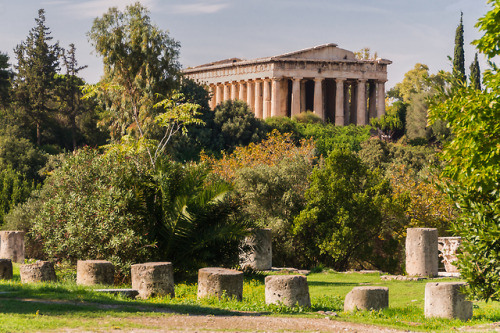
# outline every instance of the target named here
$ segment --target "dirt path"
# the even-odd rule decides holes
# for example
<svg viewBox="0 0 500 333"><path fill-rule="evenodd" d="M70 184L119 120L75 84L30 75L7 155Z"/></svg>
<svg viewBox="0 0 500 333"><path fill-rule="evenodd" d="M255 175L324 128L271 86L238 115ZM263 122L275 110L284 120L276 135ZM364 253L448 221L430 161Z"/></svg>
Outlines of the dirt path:
<svg viewBox="0 0 500 333"><path fill-rule="evenodd" d="M158 333L201 332L205 333L218 332L315 332L385 333L410 332L378 327L371 325L358 324L324 319L298 318L275 317L235 316L201 316L179 315L166 315L168 316L152 318L146 317L125 318L126 322L152 327L145 329L128 329L123 331L138 333ZM86 332L115 332L120 331L117 329L106 331L98 330ZM77 332L74 330L69 330L63 332Z"/></svg>

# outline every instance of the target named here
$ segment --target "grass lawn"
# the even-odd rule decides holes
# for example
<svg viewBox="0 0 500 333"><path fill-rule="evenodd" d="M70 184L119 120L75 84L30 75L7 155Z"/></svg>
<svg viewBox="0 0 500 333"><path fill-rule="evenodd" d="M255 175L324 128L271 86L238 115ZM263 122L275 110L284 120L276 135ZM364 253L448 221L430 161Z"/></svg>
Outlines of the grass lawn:
<svg viewBox="0 0 500 333"><path fill-rule="evenodd" d="M328 272L309 274L308 279L312 304L310 309L266 305L264 301L264 273L245 277L244 301L210 299L196 300L197 283L180 282L176 284L176 298L156 298L145 301L133 301L120 297L93 292L93 288L76 286L74 282L74 273L60 272L61 281L57 283L21 284L17 265L15 265L14 280L0 281L0 332L24 332L66 328L91 329L97 327L103 329L126 328L130 329L142 327L127 320L127 318L141 316L151 317L166 316L165 312L174 312L184 314L232 315L232 311L250 311L272 316L302 316L323 318L325 314L319 314L318 311L335 311L339 315L330 319L379 325L416 331L452 331L459 327L486 324L500 321L500 304L496 302L478 302L474 304L474 316L471 321L464 323L457 320L425 319L423 314L425 285L428 281L409 282L405 281L381 281L379 274L347 274ZM342 313L344 296L354 287L361 285L375 285L389 287L390 301L389 308L381 311Z"/></svg>

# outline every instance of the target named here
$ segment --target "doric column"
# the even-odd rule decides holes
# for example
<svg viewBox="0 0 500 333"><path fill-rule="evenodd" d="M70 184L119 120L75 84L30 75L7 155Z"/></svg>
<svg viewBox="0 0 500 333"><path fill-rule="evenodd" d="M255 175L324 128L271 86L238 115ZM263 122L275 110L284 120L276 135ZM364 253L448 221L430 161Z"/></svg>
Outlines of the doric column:
<svg viewBox="0 0 500 333"><path fill-rule="evenodd" d="M344 125L348 125L352 123L351 120L351 112L352 90L352 84L348 81L346 80L344 84Z"/></svg>
<svg viewBox="0 0 500 333"><path fill-rule="evenodd" d="M224 87L223 100L225 101L230 99L231 97L231 84L229 83L224 83Z"/></svg>
<svg viewBox="0 0 500 333"><path fill-rule="evenodd" d="M307 111L306 108L306 80L302 80L300 84L300 112L304 112Z"/></svg>
<svg viewBox="0 0 500 333"><path fill-rule="evenodd" d="M224 91L224 85L220 83L218 83L216 87L216 105L219 105L223 100L224 94L223 89Z"/></svg>
<svg viewBox="0 0 500 333"><path fill-rule="evenodd" d="M254 113L255 114L255 96L254 92L255 92L254 86L255 88L254 82L250 81L247 81L246 85L247 87L247 96L246 94L247 99L247 103Z"/></svg>
<svg viewBox="0 0 500 333"><path fill-rule="evenodd" d="M255 80L255 94L254 113L256 118L258 118L262 119L263 117L263 101L262 86L263 82L260 80Z"/></svg>
<svg viewBox="0 0 500 333"><path fill-rule="evenodd" d="M335 124L338 126L344 126L344 79L336 79L336 91L335 112Z"/></svg>
<svg viewBox="0 0 500 333"><path fill-rule="evenodd" d="M357 82L357 111L356 124L362 126L367 124L366 109L367 104L366 101L366 79L359 79Z"/></svg>
<svg viewBox="0 0 500 333"><path fill-rule="evenodd" d="M272 82L271 107L271 116L274 117L279 116L281 112L280 107L281 107L280 100L281 102L280 97L281 85L282 79L278 78L273 78L271 82Z"/></svg>
<svg viewBox="0 0 500 333"><path fill-rule="evenodd" d="M217 86L214 84L212 84L209 86L210 88L211 97L210 102L210 108L213 109L215 108L217 104L216 102Z"/></svg>
<svg viewBox="0 0 500 333"><path fill-rule="evenodd" d="M385 115L385 81L377 81L377 117L379 117Z"/></svg>
<svg viewBox="0 0 500 333"><path fill-rule="evenodd" d="M292 87L292 92L291 111L291 115L292 117L301 113L301 79L303 78L293 78Z"/></svg>
<svg viewBox="0 0 500 333"><path fill-rule="evenodd" d="M242 81L239 84L239 94L238 99L242 101L246 101L247 87L247 86L246 82Z"/></svg>
<svg viewBox="0 0 500 333"><path fill-rule="evenodd" d="M270 115L271 107L271 81L268 79L264 79L263 82L263 119L267 119Z"/></svg>
<svg viewBox="0 0 500 333"><path fill-rule="evenodd" d="M377 116L377 86L376 81L370 79L369 84L369 98L368 115L369 119L376 118Z"/></svg>
<svg viewBox="0 0 500 333"><path fill-rule="evenodd" d="M230 99L234 101L235 100L237 99L238 95L238 83L233 81L231 84L231 92Z"/></svg>
<svg viewBox="0 0 500 333"><path fill-rule="evenodd" d="M324 114L323 103L323 94L322 83L323 79L321 78L315 78L314 80L315 84L314 89L314 113L318 116L323 120L325 120Z"/></svg>

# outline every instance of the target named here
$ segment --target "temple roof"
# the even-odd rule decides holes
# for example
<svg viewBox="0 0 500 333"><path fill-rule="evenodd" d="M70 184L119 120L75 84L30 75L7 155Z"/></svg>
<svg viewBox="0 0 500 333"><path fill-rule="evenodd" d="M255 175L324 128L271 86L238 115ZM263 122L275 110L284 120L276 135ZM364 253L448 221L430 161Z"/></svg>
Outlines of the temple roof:
<svg viewBox="0 0 500 333"><path fill-rule="evenodd" d="M186 70L198 70L211 67L225 67L233 65L240 65L254 63L260 63L272 61L328 61L361 62L375 62L387 64L393 63L391 61L386 59L366 60L362 60L356 59L355 54L351 51L340 48L339 49L335 43L326 44L274 56L249 60L237 58L231 58L201 65L189 68Z"/></svg>

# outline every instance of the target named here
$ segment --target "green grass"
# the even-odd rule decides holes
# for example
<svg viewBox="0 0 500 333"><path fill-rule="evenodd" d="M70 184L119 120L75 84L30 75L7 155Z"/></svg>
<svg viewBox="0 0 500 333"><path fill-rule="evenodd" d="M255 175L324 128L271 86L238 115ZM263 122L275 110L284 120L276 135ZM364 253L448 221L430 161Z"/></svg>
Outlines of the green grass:
<svg viewBox="0 0 500 333"><path fill-rule="evenodd" d="M142 327L126 319L133 317L145 317L165 316L165 311L186 314L238 315L234 311L257 312L263 315L280 316L292 316L325 317L317 311L335 311L339 315L330 319L379 325L416 331L453 331L455 327L480 325L500 321L500 304L496 302L485 303L481 302L475 303L474 317L471 321L464 323L457 320L425 319L423 313L425 284L429 281L408 282L402 281L381 281L379 274L346 274L330 272L310 274L308 278L312 304L312 308L289 308L282 306L266 305L264 298L264 273L245 277L243 302L230 299L196 299L197 283L181 282L176 284L176 298L162 297L147 300L135 301L120 297L93 292L95 288L77 286L74 282L74 273L66 270L57 273L64 278L57 283L21 284L17 265L15 265L14 280L4 281L0 280L0 332L22 332L72 328L88 329L99 327L105 329ZM344 296L354 287L362 285L375 285L389 287L390 299L389 309L377 311L346 313L342 312Z"/></svg>

